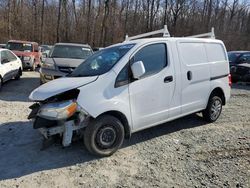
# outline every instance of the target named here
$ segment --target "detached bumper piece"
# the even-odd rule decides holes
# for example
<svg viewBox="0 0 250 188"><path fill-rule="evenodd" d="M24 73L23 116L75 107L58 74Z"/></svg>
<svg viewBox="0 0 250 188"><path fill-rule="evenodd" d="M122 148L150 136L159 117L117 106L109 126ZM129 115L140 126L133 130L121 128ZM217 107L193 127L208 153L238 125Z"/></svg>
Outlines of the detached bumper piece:
<svg viewBox="0 0 250 188"><path fill-rule="evenodd" d="M64 122L60 125L53 127L47 128L43 127L38 129L45 138L48 139L52 136L57 134L61 134L63 136L62 143L63 146L66 147L70 145L72 141L73 131L81 129L86 126L84 125L86 124L81 124L76 126L74 120L69 121L65 122Z"/></svg>

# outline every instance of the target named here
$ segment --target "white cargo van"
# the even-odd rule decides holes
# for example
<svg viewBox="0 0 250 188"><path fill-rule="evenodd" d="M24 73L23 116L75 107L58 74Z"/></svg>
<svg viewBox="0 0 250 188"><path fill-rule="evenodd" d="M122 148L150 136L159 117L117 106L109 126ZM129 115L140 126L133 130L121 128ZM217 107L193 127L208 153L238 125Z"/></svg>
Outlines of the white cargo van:
<svg viewBox="0 0 250 188"><path fill-rule="evenodd" d="M90 152L102 156L107 156L112 154L122 145L124 138L128 138L132 133L200 111L207 122L215 122L221 114L222 108L230 98L230 80L228 59L225 47L222 41L213 39L183 38L162 37L133 40L129 40L106 48L94 54L65 78L58 79L43 85L34 90L30 95L30 99L37 102L31 106L32 111L29 118L34 119L34 128L39 129L45 138L49 139L53 135L58 134L62 136L62 144L67 147L71 142L72 134L83 136L85 145Z"/></svg>

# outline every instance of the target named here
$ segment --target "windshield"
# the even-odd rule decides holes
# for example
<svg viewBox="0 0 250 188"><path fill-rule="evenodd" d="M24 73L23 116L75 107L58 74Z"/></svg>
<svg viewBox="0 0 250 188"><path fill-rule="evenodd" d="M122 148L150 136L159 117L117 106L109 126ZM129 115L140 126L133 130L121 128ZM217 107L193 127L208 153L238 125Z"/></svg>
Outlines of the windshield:
<svg viewBox="0 0 250 188"><path fill-rule="evenodd" d="M228 56L229 62L235 62L237 58L242 54L239 53L228 53Z"/></svg>
<svg viewBox="0 0 250 188"><path fill-rule="evenodd" d="M77 67L69 76L74 77L94 76L100 75L106 73L129 51L135 44L128 44L126 45L122 45L108 48L97 52L93 55L89 57L86 61Z"/></svg>
<svg viewBox="0 0 250 188"><path fill-rule="evenodd" d="M21 43L9 42L7 45L7 49L17 51L27 51L31 52L33 51L32 46L32 44L28 43Z"/></svg>
<svg viewBox="0 0 250 188"><path fill-rule="evenodd" d="M85 59L89 56L93 54L92 53L91 49L80 46L72 46L62 45L58 45L54 47L51 53L51 58L61 58L78 59Z"/></svg>

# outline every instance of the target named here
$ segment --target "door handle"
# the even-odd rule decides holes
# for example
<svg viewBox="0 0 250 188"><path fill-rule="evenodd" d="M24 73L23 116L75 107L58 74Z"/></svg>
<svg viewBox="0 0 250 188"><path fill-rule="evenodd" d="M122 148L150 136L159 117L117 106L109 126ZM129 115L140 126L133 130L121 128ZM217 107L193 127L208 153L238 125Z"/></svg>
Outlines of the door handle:
<svg viewBox="0 0 250 188"><path fill-rule="evenodd" d="M164 78L164 83L168 83L173 81L173 76L168 76Z"/></svg>
<svg viewBox="0 0 250 188"><path fill-rule="evenodd" d="M189 71L187 73L187 78L188 80L192 80L192 73L193 72Z"/></svg>

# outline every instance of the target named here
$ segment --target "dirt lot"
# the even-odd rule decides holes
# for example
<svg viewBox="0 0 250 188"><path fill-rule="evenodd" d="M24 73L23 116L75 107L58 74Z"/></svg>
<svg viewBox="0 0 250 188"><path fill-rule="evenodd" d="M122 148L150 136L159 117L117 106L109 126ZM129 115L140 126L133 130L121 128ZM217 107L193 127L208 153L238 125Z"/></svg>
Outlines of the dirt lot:
<svg viewBox="0 0 250 188"><path fill-rule="evenodd" d="M232 97L230 103L224 107L222 115L216 123L206 124L199 115L193 115L134 134L131 139L126 141L121 149L111 157L105 158L96 158L88 153L81 142L74 143L71 147L63 149L58 145L54 145L44 151L40 151L42 141L42 137L37 131L32 129L31 123L26 119L29 112L28 105L33 104L28 101L28 94L39 85L38 74L33 72L25 72L20 81L10 81L4 85L0 94L0 187L77 187L250 187L250 86L235 85L232 91Z"/></svg>

